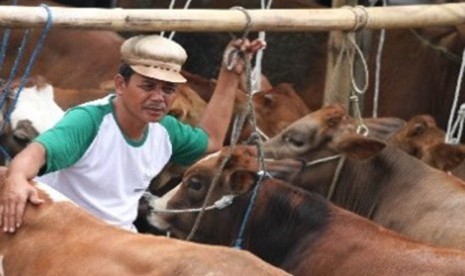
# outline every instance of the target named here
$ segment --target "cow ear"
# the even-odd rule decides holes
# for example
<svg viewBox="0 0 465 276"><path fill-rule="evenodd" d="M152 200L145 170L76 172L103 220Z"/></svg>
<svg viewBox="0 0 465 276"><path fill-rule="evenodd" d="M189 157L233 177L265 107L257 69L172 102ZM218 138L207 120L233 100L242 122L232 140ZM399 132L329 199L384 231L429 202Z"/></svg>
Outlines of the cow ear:
<svg viewBox="0 0 465 276"><path fill-rule="evenodd" d="M462 163L465 159L465 147L462 145L440 144L432 148L431 152L432 158L435 162L435 165L440 169L446 171L452 170Z"/></svg>
<svg viewBox="0 0 465 276"><path fill-rule="evenodd" d="M335 148L342 153L346 154L348 157L361 160L371 157L376 154L380 152L381 150L385 148L386 144L380 140L372 138L359 135L348 135L335 144Z"/></svg>
<svg viewBox="0 0 465 276"><path fill-rule="evenodd" d="M231 174L228 185L231 192L235 194L242 194L247 192L253 187L256 182L258 175L254 172L253 172L246 170L237 170Z"/></svg>
<svg viewBox="0 0 465 276"><path fill-rule="evenodd" d="M269 93L266 93L264 96L264 102L265 106L270 107L274 104L275 101L274 98L273 94Z"/></svg>

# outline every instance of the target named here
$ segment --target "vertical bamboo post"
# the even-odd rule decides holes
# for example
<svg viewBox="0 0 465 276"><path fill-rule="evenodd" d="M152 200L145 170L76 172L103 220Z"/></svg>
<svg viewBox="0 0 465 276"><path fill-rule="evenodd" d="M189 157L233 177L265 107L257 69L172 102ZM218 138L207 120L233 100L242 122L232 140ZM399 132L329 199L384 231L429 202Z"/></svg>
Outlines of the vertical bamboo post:
<svg viewBox="0 0 465 276"><path fill-rule="evenodd" d="M323 105L334 103L342 103L348 110L349 106L349 99L351 84L350 64L354 57L354 50L346 51L352 45L347 45L345 37L346 34L341 31L330 31L328 39L328 48L327 67L325 83L325 90L324 94ZM353 6L357 4L357 0L333 0L332 8L337 8L348 5Z"/></svg>

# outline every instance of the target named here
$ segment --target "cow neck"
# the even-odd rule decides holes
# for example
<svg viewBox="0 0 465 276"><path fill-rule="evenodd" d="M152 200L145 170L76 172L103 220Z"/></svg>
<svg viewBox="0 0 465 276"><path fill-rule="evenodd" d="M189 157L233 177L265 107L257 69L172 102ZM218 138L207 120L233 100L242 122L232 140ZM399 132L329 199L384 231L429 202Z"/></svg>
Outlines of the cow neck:
<svg viewBox="0 0 465 276"><path fill-rule="evenodd" d="M334 155L317 159L315 160L304 163L302 170L306 169L306 168L314 166L331 161L339 160L334 174L331 182L330 187L326 196L326 199L331 200L334 194L335 189L341 174L342 169L344 165L346 158L346 157L340 154L336 154L338 155Z"/></svg>
<svg viewBox="0 0 465 276"><path fill-rule="evenodd" d="M298 187L273 179L267 179L260 188L257 199L257 205L253 213L247 232L246 241L246 249L273 265L288 269L289 263L297 260L293 259L298 256L302 246L307 247L313 245L318 233L327 227L330 210L326 200L321 197L297 188ZM242 201L241 204L245 205L247 201ZM273 232L268 230L273 228Z"/></svg>
<svg viewBox="0 0 465 276"><path fill-rule="evenodd" d="M392 210L396 208L392 205L393 197L406 196L416 189L414 184L420 182L428 174L426 166L422 166L421 162L409 156L401 151L388 145L381 152L370 158L365 160L348 160L341 178L338 191L332 201L342 207L370 219L375 220L381 210Z"/></svg>

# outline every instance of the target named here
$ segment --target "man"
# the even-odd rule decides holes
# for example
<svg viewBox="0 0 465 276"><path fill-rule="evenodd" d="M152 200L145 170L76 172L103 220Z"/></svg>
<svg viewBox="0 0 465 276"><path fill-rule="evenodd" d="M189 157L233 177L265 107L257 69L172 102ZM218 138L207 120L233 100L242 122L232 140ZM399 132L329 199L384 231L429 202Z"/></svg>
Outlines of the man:
<svg viewBox="0 0 465 276"><path fill-rule="evenodd" d="M225 50L224 62L219 74L216 88L198 128L192 128L179 122L171 116L166 116L176 92L176 84L186 81L179 71L187 58L185 50L178 44L168 39L155 35L131 37L121 45L122 64L114 79L116 94L71 109L56 126L38 137L13 159L10 163L4 188L0 193L0 224L5 232L14 232L21 225L26 203L40 204L42 200L37 196L37 190L27 182L39 175L46 174L38 179L48 184L93 214L109 223L134 231L132 223L136 217L138 201L151 181L169 160L185 165L193 162L203 154L219 150L223 143L232 113L235 92L244 69L244 63L239 59L230 64L232 53L239 49L248 57L266 45L258 39L252 42L240 40L232 41Z"/></svg>

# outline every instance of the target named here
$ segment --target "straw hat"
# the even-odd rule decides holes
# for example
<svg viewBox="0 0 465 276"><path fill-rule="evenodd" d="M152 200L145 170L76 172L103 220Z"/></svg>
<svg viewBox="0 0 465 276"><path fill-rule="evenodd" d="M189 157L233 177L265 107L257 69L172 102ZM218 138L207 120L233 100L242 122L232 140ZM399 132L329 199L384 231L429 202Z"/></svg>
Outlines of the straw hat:
<svg viewBox="0 0 465 276"><path fill-rule="evenodd" d="M186 52L182 46L172 40L156 35L139 35L126 40L121 47L121 53L123 61L127 63L135 72L148 77L174 83L183 83L187 80L180 74L181 68L187 58Z"/></svg>

